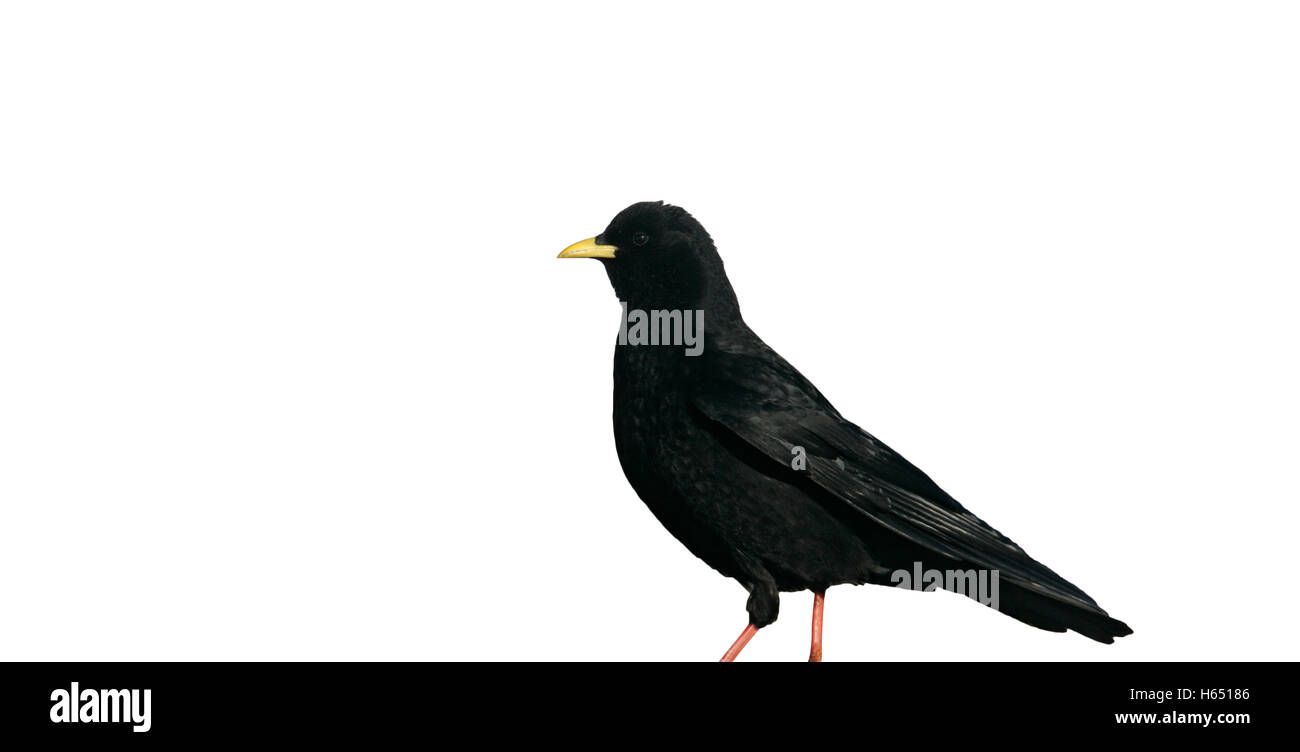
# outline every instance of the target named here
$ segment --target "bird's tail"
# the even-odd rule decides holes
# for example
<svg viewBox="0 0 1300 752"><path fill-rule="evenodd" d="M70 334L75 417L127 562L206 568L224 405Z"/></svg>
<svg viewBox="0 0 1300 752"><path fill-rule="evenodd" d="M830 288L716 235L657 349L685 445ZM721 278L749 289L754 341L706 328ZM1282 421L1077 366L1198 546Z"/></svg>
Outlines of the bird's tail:
<svg viewBox="0 0 1300 752"><path fill-rule="evenodd" d="M1068 629L1100 642L1110 644L1115 638L1132 634L1133 630L1124 623L1111 617L1098 607L1065 602L1033 591L1012 583L1003 582L1000 597L999 610L1003 613L1033 626L1049 631L1064 632Z"/></svg>

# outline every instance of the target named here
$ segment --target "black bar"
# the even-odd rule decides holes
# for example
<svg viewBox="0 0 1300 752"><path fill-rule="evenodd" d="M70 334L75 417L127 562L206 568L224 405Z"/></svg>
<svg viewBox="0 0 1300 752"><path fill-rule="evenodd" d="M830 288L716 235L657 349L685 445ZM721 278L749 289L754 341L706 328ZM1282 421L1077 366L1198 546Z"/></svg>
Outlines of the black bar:
<svg viewBox="0 0 1300 752"><path fill-rule="evenodd" d="M776 733L784 728L808 734L905 727L917 742L962 733L1062 740L1101 734L1115 738L1181 738L1209 735L1224 739L1262 732L1285 733L1292 724L1295 695L1292 664L1012 663L911 663L794 665L569 664L167 663L123 664L22 663L6 665L0 695L0 739L28 736L47 741L93 744L110 738L134 744L157 741L243 741L277 738L336 740L346 733L368 739L424 737L449 742L468 731L481 741L503 742L516 735L555 741L602 731L645 737L727 732L733 740L746 733ZM134 721L88 722L50 719L59 689L69 693L75 681L79 690L150 690L149 731L133 732ZM100 694L94 693L90 717L100 708ZM1152 714L1119 722L1116 714ZM876 746L863 736L862 749ZM115 693L107 704L124 702Z"/></svg>

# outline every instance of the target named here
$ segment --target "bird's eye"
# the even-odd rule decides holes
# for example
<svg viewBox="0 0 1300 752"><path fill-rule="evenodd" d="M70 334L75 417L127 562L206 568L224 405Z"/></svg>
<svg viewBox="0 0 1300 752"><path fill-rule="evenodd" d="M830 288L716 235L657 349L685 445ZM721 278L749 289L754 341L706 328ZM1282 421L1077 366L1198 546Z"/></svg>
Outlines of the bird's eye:
<svg viewBox="0 0 1300 752"><path fill-rule="evenodd" d="M649 240L649 235L644 232L638 232L633 235L632 240L633 244L637 246L644 246Z"/></svg>

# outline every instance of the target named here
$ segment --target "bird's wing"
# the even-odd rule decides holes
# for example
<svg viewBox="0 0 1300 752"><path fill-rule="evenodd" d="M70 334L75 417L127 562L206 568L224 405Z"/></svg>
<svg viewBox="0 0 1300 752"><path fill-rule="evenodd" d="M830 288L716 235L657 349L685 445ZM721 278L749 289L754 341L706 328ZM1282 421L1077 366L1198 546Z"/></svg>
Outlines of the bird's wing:
<svg viewBox="0 0 1300 752"><path fill-rule="evenodd" d="M1106 613L1086 594L1026 554L1020 547L964 508L918 468L870 434L842 417L800 373L764 345L758 353L713 352L691 395L691 404L717 429L733 434L789 473L798 446L806 453L806 474L813 484L862 513L878 524L924 548L970 566L999 571L999 576L1043 595L1102 614Z"/></svg>

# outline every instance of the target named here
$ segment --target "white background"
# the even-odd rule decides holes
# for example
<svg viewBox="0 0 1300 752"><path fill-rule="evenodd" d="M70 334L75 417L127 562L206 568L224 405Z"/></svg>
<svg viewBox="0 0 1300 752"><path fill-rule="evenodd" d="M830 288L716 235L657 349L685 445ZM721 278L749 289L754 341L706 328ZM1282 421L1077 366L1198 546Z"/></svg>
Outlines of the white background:
<svg viewBox="0 0 1300 752"><path fill-rule="evenodd" d="M929 472L943 487L1137 630L1113 646L1033 629L953 595L840 586L827 596L826 659L1295 660L1296 389L1300 21L1289 3L917 3L897 4L631 3L157 3L6 3L0 25L0 659L716 659L746 623L744 590L694 558L661 528L621 477L610 432L611 361L619 307L597 262L553 258L634 201L659 198L688 207L714 234L750 324L847 414ZM753 640L742 660L806 658L810 594L783 595L782 619Z"/></svg>

